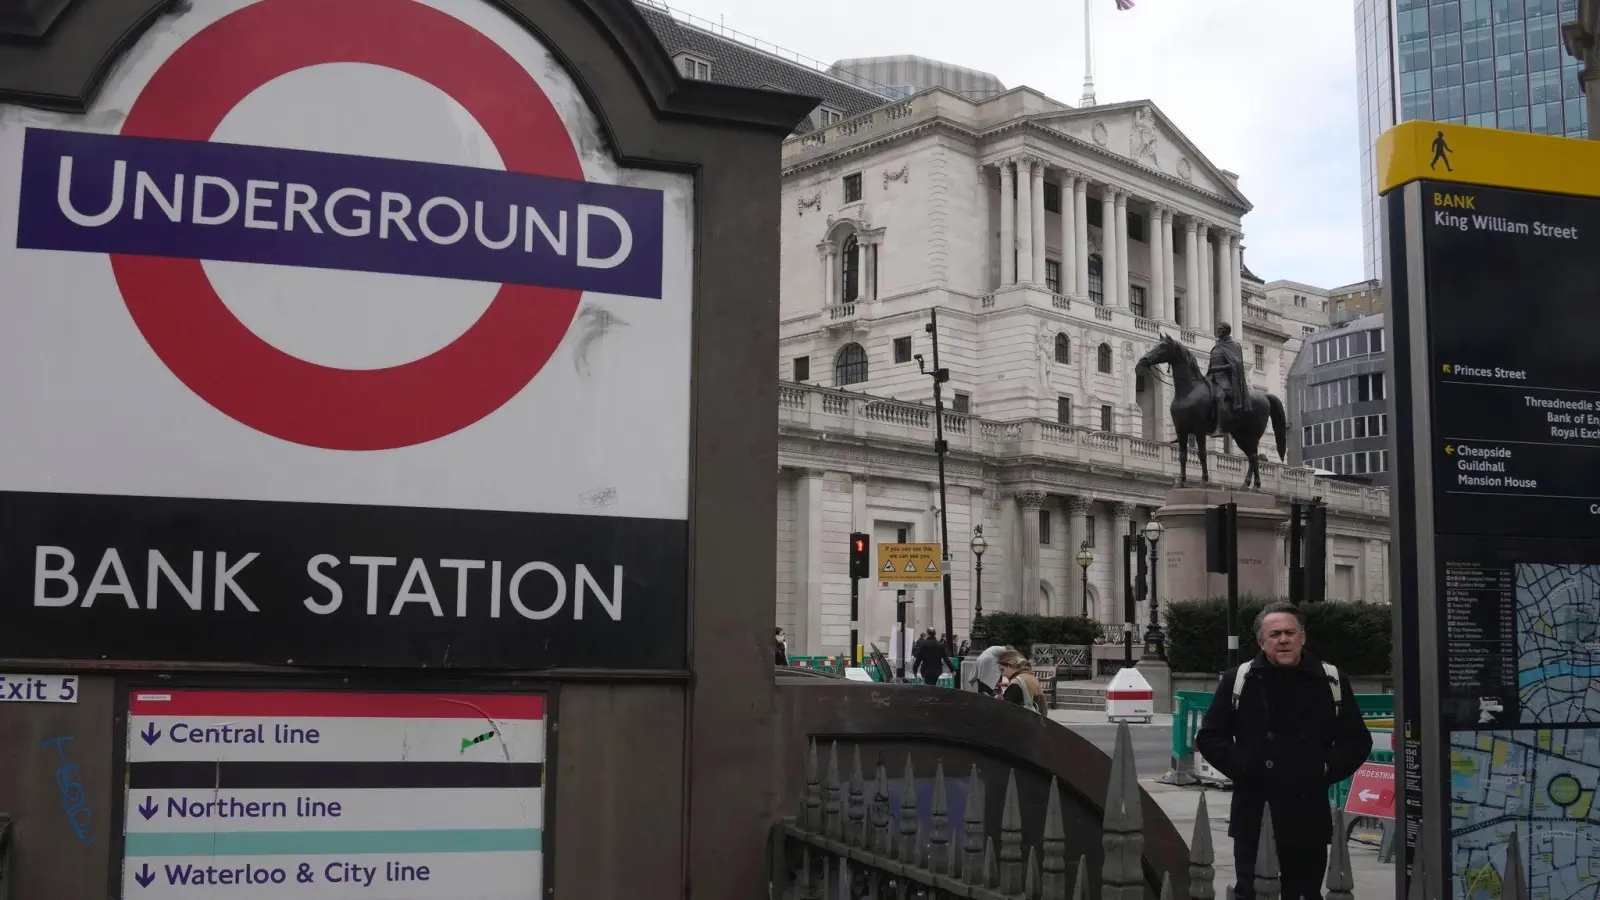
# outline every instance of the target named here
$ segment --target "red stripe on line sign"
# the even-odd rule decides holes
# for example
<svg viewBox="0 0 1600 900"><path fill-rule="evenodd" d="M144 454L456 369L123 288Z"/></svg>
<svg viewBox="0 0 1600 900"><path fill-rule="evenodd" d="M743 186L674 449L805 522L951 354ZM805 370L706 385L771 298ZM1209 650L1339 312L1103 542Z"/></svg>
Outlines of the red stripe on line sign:
<svg viewBox="0 0 1600 900"><path fill-rule="evenodd" d="M337 717L421 719L543 719L545 698L538 694L349 693L316 691L168 691L138 690L130 696L129 713L135 716L247 716L260 718Z"/></svg>
<svg viewBox="0 0 1600 900"><path fill-rule="evenodd" d="M1116 700L1153 700L1153 691L1147 690L1119 690L1117 691L1106 691L1106 697L1107 701Z"/></svg>

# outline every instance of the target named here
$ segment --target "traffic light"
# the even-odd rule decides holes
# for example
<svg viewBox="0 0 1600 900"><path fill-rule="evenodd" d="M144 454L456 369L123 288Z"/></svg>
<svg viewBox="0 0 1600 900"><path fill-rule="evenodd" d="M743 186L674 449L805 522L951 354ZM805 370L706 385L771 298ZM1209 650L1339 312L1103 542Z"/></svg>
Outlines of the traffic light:
<svg viewBox="0 0 1600 900"><path fill-rule="evenodd" d="M852 579L865 579L871 577L871 571L868 547L869 535L857 532L850 535L850 549L849 574Z"/></svg>
<svg viewBox="0 0 1600 900"><path fill-rule="evenodd" d="M1304 592L1304 601L1309 603L1325 601L1326 597L1327 534L1326 527L1326 506L1319 502L1311 505L1307 511L1304 558L1306 588Z"/></svg>

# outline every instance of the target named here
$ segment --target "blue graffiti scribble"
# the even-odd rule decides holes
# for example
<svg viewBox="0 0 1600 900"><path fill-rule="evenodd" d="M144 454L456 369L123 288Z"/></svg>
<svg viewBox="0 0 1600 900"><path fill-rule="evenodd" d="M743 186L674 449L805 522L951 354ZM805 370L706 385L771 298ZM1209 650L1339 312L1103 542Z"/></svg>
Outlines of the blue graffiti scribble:
<svg viewBox="0 0 1600 900"><path fill-rule="evenodd" d="M64 811L79 841L86 846L93 843L89 831L93 815L79 777L79 768L65 757L64 743L73 739L70 735L44 741L42 748L55 747L61 765L56 772L55 779L60 792Z"/></svg>

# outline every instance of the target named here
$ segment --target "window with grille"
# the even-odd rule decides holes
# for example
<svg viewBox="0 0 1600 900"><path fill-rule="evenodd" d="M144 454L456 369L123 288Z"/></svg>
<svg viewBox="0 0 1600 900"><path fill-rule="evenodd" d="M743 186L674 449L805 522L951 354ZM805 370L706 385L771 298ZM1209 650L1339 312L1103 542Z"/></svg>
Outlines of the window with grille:
<svg viewBox="0 0 1600 900"><path fill-rule="evenodd" d="M911 361L912 355L911 337L898 337L893 339L893 358L895 363L907 363Z"/></svg>
<svg viewBox="0 0 1600 900"><path fill-rule="evenodd" d="M686 56L681 59L681 70L684 77L697 80L709 81L711 77L711 68L708 61Z"/></svg>
<svg viewBox="0 0 1600 900"><path fill-rule="evenodd" d="M1091 302L1101 306L1104 302L1103 293L1103 264L1102 257L1098 254L1091 254L1088 261L1088 295Z"/></svg>
<svg viewBox="0 0 1600 900"><path fill-rule="evenodd" d="M810 366L810 361L808 356L796 357L793 361L793 380L796 382L805 382L809 380L810 374L809 370Z"/></svg>
<svg viewBox="0 0 1600 900"><path fill-rule="evenodd" d="M1051 521L1050 510L1044 509L1038 510L1039 522L1040 545L1048 545L1051 543Z"/></svg>
<svg viewBox="0 0 1600 900"><path fill-rule="evenodd" d="M1054 345L1054 354L1055 362L1061 364L1071 364L1071 349L1070 338L1064 333L1059 333L1055 336Z"/></svg>
<svg viewBox="0 0 1600 900"><path fill-rule="evenodd" d="M1085 523L1085 535L1084 542L1091 548L1096 546L1095 523L1095 516L1086 516Z"/></svg>
<svg viewBox="0 0 1600 900"><path fill-rule="evenodd" d="M862 177L860 173L856 173L844 176L843 181L845 203L852 203L862 199Z"/></svg>
<svg viewBox="0 0 1600 900"><path fill-rule="evenodd" d="M1059 396L1057 403L1057 416L1059 424L1068 425L1072 425L1072 398L1069 396Z"/></svg>
<svg viewBox="0 0 1600 900"><path fill-rule="evenodd" d="M1046 211L1061 213L1061 192L1060 185L1046 182L1043 187L1043 204Z"/></svg>
<svg viewBox="0 0 1600 900"><path fill-rule="evenodd" d="M1130 310L1136 317L1147 317L1146 291L1143 286L1135 285L1129 285Z"/></svg>
<svg viewBox="0 0 1600 900"><path fill-rule="evenodd" d="M1264 368L1264 347L1259 344L1253 345L1254 361L1254 368L1259 369Z"/></svg>
<svg viewBox="0 0 1600 900"><path fill-rule="evenodd" d="M1051 293L1060 293L1061 289L1061 263L1056 260L1051 260L1047 259L1045 265L1045 269L1047 288Z"/></svg>
<svg viewBox="0 0 1600 900"><path fill-rule="evenodd" d="M1128 239L1143 242L1147 241L1145 233L1146 220L1144 216L1130 211L1126 214Z"/></svg>
<svg viewBox="0 0 1600 900"><path fill-rule="evenodd" d="M952 412L964 415L970 414L971 403L969 394L961 392L955 392L952 401Z"/></svg>
<svg viewBox="0 0 1600 900"><path fill-rule="evenodd" d="M849 343L840 349L835 359L835 386L844 386L864 382L868 379L868 363L866 353L858 343Z"/></svg>
<svg viewBox="0 0 1600 900"><path fill-rule="evenodd" d="M1113 355L1111 347L1108 343L1103 343L1099 345L1097 352L1098 371L1102 374L1111 374L1113 370Z"/></svg>
<svg viewBox="0 0 1600 900"><path fill-rule="evenodd" d="M1112 406L1108 405L1102 405L1101 410L1101 431L1110 433L1114 430L1113 424L1113 413Z"/></svg>

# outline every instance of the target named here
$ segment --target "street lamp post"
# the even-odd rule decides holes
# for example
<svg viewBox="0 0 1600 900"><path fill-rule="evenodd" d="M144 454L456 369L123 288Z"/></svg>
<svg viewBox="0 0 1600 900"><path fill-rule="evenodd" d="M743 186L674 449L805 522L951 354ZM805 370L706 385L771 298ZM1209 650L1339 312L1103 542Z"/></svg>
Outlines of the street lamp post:
<svg viewBox="0 0 1600 900"><path fill-rule="evenodd" d="M1088 571L1094 560L1094 556L1086 540L1081 543L1076 559L1080 566L1082 574L1081 588L1082 604L1083 608L1082 615L1086 618L1090 617L1088 586Z"/></svg>
<svg viewBox="0 0 1600 900"><path fill-rule="evenodd" d="M1157 545L1165 529L1161 522L1152 520L1143 529L1143 534L1150 551L1149 620L1145 636L1144 660L1165 661L1164 632L1159 622L1158 575L1159 559L1157 553Z"/></svg>
<svg viewBox="0 0 1600 900"><path fill-rule="evenodd" d="M987 541L983 534L983 526L979 524L974 526L974 532L969 545L974 556L975 566L975 600L973 620L969 633L970 652L978 652L986 648L988 644L987 632L982 622L982 559L987 547Z"/></svg>

